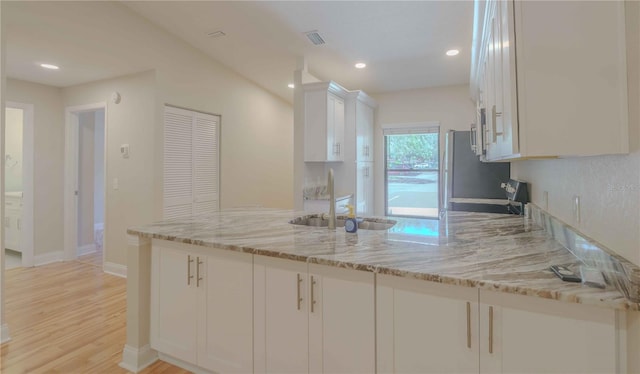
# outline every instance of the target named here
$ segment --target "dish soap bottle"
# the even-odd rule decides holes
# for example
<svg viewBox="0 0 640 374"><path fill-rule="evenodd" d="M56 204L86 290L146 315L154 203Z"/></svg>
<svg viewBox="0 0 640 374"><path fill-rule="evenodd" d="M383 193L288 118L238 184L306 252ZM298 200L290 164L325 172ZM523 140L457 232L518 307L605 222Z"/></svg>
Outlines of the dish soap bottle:
<svg viewBox="0 0 640 374"><path fill-rule="evenodd" d="M350 205L346 205L349 210L348 217L345 222L345 231L349 233L356 233L358 228L358 226L356 218L354 212L354 206Z"/></svg>

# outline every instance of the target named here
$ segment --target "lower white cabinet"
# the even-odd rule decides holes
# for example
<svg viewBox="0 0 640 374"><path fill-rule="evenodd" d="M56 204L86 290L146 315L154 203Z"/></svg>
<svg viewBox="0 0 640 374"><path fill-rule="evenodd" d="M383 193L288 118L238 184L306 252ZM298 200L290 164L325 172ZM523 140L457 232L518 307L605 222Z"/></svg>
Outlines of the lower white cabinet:
<svg viewBox="0 0 640 374"><path fill-rule="evenodd" d="M253 368L253 289L252 274L253 262L251 254L195 246L153 239L152 248L151 293L151 347L164 354L185 362L211 371L244 373L251 372Z"/></svg>
<svg viewBox="0 0 640 374"><path fill-rule="evenodd" d="M4 246L9 249L20 252L22 251L22 204L22 193L5 193L5 208L4 225L5 229L4 234Z"/></svg>
<svg viewBox="0 0 640 374"><path fill-rule="evenodd" d="M619 341L619 328L625 328L616 324L616 310L584 305L564 303L552 300L480 290L480 340L481 344L480 373L614 373L623 371L618 369L618 347L624 347L624 342Z"/></svg>
<svg viewBox="0 0 640 374"><path fill-rule="evenodd" d="M254 265L255 343L255 372L278 373L367 373L375 371L375 330L374 277L373 273L338 268L287 260L256 256Z"/></svg>
<svg viewBox="0 0 640 374"><path fill-rule="evenodd" d="M377 274L377 373L477 373L479 365L478 314L478 289L458 287L417 280Z"/></svg>
<svg viewBox="0 0 640 374"><path fill-rule="evenodd" d="M616 373L623 363L618 361L624 359L619 350L624 350L615 311L611 309L564 303L552 300L466 288L382 275L377 275L377 373L384 373L567 373Z"/></svg>

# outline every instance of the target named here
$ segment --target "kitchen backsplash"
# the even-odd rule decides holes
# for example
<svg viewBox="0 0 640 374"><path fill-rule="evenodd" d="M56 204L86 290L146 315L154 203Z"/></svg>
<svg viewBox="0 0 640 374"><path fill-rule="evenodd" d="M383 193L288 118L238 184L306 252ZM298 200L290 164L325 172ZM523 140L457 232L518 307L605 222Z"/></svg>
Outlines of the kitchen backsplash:
<svg viewBox="0 0 640 374"><path fill-rule="evenodd" d="M549 214L534 204L527 204L527 215L537 224L543 227L552 237L566 248L577 258L588 267L595 268L604 274L608 284L614 286L631 301L640 302L640 268L606 247L582 234L575 229Z"/></svg>

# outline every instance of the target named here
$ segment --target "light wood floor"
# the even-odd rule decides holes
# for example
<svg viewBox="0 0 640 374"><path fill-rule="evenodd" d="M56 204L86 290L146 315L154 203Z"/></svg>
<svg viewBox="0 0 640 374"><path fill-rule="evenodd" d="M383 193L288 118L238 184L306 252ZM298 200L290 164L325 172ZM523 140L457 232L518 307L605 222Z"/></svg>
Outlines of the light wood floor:
<svg viewBox="0 0 640 374"><path fill-rule="evenodd" d="M12 340L0 346L0 372L4 374L25 373L127 373L117 365L121 360L121 354L126 338L126 280L102 272L101 266L97 266L98 259L83 256L82 261L61 262L34 268L19 268L7 270L5 276L6 319ZM164 362L159 361L142 372L145 373L182 374L188 372ZM101 264L102 253L98 253Z"/></svg>

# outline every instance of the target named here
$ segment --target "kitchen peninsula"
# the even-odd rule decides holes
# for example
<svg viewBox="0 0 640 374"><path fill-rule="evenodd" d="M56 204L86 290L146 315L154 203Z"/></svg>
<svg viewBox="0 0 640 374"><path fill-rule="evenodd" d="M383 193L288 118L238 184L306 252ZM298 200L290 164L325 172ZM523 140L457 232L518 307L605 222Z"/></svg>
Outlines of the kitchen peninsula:
<svg viewBox="0 0 640 374"><path fill-rule="evenodd" d="M305 213L266 209L232 210L180 220L167 221L129 229L127 304L127 340L121 366L135 372L159 358L194 371L235 372L482 372L545 371L568 372L626 372L627 317L638 318L639 268L601 249L531 205L530 218L508 215L451 212L442 220L393 219L398 223L386 230L360 230L354 234L291 223L302 223ZM605 290L562 281L547 269L554 264L564 264L577 271L582 263L600 268L609 282Z"/></svg>

